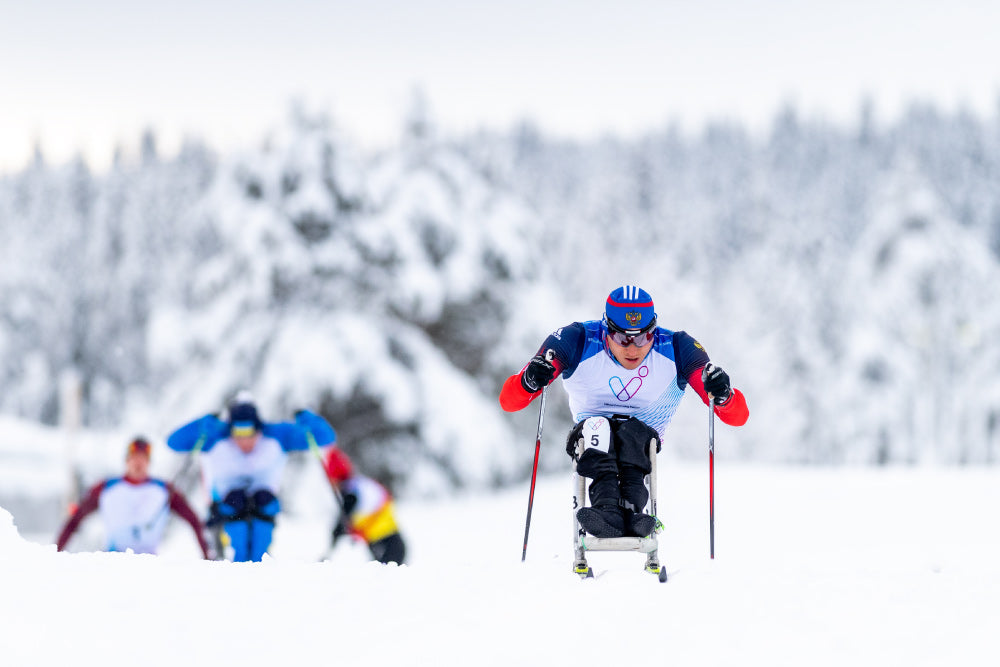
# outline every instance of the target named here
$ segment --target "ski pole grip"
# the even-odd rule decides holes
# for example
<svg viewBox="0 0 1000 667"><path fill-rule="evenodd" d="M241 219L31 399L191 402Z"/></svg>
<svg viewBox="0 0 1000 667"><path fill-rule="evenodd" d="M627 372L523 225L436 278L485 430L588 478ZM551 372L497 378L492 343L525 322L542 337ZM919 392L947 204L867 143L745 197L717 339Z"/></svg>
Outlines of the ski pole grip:
<svg viewBox="0 0 1000 667"><path fill-rule="evenodd" d="M702 382L704 386L707 380L709 375L714 368L713 364L710 362L703 367L702 378ZM712 407L714 402L714 395L710 392L706 391L707 396L710 407Z"/></svg>

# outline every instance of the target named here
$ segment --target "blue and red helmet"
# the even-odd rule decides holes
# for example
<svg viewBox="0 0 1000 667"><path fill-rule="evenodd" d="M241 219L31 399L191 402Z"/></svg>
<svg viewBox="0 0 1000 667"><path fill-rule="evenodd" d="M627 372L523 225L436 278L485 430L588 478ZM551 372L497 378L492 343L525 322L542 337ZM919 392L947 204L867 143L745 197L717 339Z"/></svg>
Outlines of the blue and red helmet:
<svg viewBox="0 0 1000 667"><path fill-rule="evenodd" d="M605 315L606 324L609 330L622 332L628 335L636 335L642 332L651 330L656 324L656 315L652 298L646 291L634 286L622 286L611 292L607 299Z"/></svg>

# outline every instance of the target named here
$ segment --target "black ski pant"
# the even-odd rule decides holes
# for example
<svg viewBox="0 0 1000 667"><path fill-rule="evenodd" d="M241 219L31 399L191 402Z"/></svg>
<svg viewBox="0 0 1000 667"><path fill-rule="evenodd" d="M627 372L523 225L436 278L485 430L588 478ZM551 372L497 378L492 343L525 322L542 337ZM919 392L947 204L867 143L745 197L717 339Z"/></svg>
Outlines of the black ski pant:
<svg viewBox="0 0 1000 667"><path fill-rule="evenodd" d="M635 417L614 416L608 419L612 435L608 453L595 448L585 447L577 465L577 473L593 480L590 489L592 506L617 504L636 512L641 512L648 500L649 494L643 478L652 471L649 448L654 441L658 453L661 448L660 439L656 431ZM575 455L577 444L582 436L584 419L572 429L567 440L567 451L571 456Z"/></svg>
<svg viewBox="0 0 1000 667"><path fill-rule="evenodd" d="M397 532L370 543L369 548L375 560L384 563L394 562L401 565L404 564L405 552L405 543L400 534Z"/></svg>

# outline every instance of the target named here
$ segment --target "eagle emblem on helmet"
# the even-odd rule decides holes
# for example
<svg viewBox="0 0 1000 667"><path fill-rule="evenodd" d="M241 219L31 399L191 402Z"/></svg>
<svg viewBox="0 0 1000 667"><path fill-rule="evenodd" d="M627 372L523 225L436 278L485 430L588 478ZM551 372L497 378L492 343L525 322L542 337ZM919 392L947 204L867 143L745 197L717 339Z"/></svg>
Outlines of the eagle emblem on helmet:
<svg viewBox="0 0 1000 667"><path fill-rule="evenodd" d="M628 323L633 327L637 326L641 322L642 318L642 313L638 311L629 311L625 313L625 317Z"/></svg>

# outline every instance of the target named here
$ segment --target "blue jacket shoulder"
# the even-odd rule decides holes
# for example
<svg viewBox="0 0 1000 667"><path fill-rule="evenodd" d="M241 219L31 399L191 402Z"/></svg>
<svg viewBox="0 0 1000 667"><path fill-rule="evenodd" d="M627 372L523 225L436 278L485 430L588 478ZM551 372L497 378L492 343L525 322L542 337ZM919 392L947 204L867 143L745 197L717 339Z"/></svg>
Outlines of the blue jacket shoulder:
<svg viewBox="0 0 1000 667"><path fill-rule="evenodd" d="M325 418L315 413L308 410L302 410L296 413L295 420L297 425L311 435L318 446L322 447L330 445L336 442L336 433L334 429Z"/></svg>
<svg viewBox="0 0 1000 667"><path fill-rule="evenodd" d="M672 344L678 376L678 385L683 389L687 386L687 378L693 373L707 364L709 360L707 352L695 339L684 331L678 331L672 333Z"/></svg>
<svg viewBox="0 0 1000 667"><path fill-rule="evenodd" d="M600 321L584 322L574 322L555 331L546 338L539 351L540 354L549 349L553 350L562 369L563 378L571 377L582 359L589 355L584 352L592 347L595 340L600 340L599 330Z"/></svg>
<svg viewBox="0 0 1000 667"><path fill-rule="evenodd" d="M320 447L332 444L336 439L335 431L325 419L314 413L307 411L302 411L296 415L295 422L267 422L263 424L262 434L275 439L285 451L302 451L310 448L310 438ZM229 436L229 427L228 423L211 414L195 420L177 429L168 436L167 444L170 449L180 452L201 451L209 451L219 441Z"/></svg>
<svg viewBox="0 0 1000 667"><path fill-rule="evenodd" d="M295 422L265 423L263 430L264 434L277 440L285 451L301 451L309 449L313 444L322 447L332 444L336 439L335 431L332 427L323 417L306 410L296 413Z"/></svg>
<svg viewBox="0 0 1000 667"><path fill-rule="evenodd" d="M178 428L167 437L167 444L170 449L180 452L187 452L195 450L208 451L218 441L228 436L228 424L211 413L195 420Z"/></svg>

